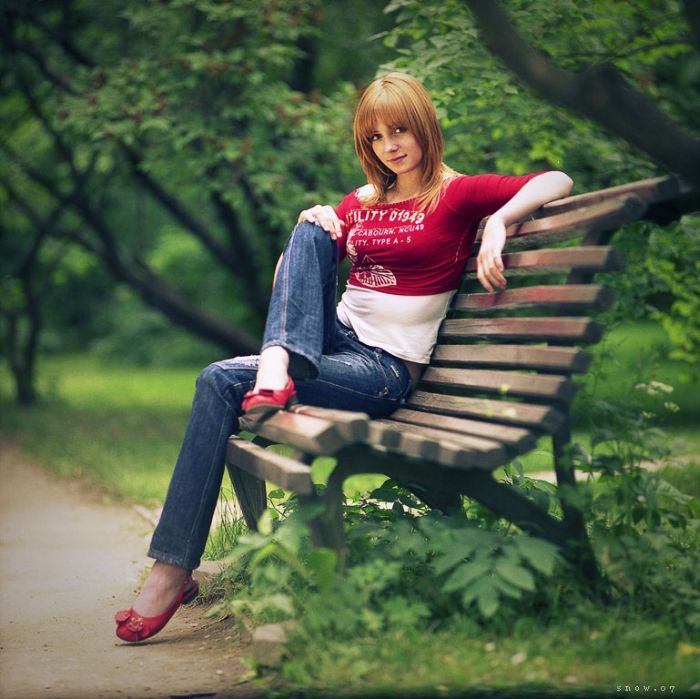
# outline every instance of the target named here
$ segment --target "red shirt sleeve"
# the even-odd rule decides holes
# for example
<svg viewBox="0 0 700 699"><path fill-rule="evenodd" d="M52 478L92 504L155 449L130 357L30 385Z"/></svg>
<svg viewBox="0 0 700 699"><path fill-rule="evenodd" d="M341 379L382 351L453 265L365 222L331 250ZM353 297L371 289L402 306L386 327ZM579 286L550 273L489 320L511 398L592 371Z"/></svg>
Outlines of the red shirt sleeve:
<svg viewBox="0 0 700 699"><path fill-rule="evenodd" d="M529 181L543 172L536 172L521 176L500 175L496 174L465 175L455 178L450 184L445 194L445 204L455 213L461 216L480 219L495 212L515 195Z"/></svg>

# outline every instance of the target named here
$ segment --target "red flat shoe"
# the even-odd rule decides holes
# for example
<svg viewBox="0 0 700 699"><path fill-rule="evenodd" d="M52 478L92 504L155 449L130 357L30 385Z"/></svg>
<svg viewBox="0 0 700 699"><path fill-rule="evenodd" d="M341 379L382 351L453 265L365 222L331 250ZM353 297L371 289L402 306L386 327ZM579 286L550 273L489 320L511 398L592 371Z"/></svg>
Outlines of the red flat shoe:
<svg viewBox="0 0 700 699"><path fill-rule="evenodd" d="M297 403L295 387L293 380L290 377L284 389L261 389L248 391L244 396L242 403L242 408L245 414L245 417L256 421L266 417L271 414L280 410L288 409L293 405Z"/></svg>
<svg viewBox="0 0 700 699"><path fill-rule="evenodd" d="M192 602L199 592L199 582L188 577L183 583L173 604L160 615L149 617L142 616L132 609L122 610L115 614L115 620L117 624L116 635L122 640L129 642L139 642L151 637L161 631L172 617L181 604L188 604Z"/></svg>

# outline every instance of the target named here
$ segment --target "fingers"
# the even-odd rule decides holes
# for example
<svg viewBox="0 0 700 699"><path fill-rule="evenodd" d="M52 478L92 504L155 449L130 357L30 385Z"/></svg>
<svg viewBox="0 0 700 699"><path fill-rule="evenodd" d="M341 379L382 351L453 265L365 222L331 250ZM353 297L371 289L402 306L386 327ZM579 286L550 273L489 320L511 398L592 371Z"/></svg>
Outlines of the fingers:
<svg viewBox="0 0 700 699"><path fill-rule="evenodd" d="M303 210L299 215L298 222L305 221L318 225L326 231L334 241L342 237L342 226L345 224L336 215L334 210L331 206L317 205L307 210Z"/></svg>
<svg viewBox="0 0 700 699"><path fill-rule="evenodd" d="M477 260L477 277L484 288L491 294L498 289L502 289L506 287L507 281L503 274L504 267L501 255L487 250L481 252Z"/></svg>

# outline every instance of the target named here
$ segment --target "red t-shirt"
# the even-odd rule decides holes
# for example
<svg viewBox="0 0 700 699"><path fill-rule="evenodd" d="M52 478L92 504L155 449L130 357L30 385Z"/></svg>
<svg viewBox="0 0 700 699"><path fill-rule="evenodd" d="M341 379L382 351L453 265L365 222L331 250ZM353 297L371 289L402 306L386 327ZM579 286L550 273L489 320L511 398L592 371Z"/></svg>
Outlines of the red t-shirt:
<svg viewBox="0 0 700 699"><path fill-rule="evenodd" d="M490 174L456 177L448 184L435 209L430 213L415 211L415 199L388 204L363 205L356 190L345 197L336 209L336 214L345 224L340 250L341 259L347 256L351 263L349 285L400 295L415 296L441 293L458 288L465 263L470 254L480 220L495 212L517 193L525 183L540 173L534 173L522 176L511 176Z"/></svg>

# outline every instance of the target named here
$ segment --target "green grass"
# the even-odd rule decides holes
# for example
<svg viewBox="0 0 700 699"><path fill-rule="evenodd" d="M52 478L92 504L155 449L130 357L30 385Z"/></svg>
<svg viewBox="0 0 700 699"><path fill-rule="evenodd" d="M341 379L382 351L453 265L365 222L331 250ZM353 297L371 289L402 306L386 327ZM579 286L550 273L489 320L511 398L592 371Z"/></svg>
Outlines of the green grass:
<svg viewBox="0 0 700 699"><path fill-rule="evenodd" d="M618 686L651 686L650 694L659 695L661 686L674 686L676 696L700 695L698 657L690 644L679 644L664 624L652 620L626 619L610 613L592 612L587 620L563 610L560 622L549 626L528 620L517 622L513 628L501 633L488 632L466 619L443 631L430 633L423 629L407 629L376 639L359 639L354 643L335 643L331 640L308 647L293 648L292 658L285 666L277 684L286 688L299 688L301 696L312 697L317 693L325 697L410 696L468 696L479 697L504 696L603 696L619 694Z"/></svg>
<svg viewBox="0 0 700 699"><path fill-rule="evenodd" d="M36 407L19 409L10 402L8 373L0 373L0 431L8 438L17 439L28 453L40 463L59 475L83 478L113 497L150 504L160 502L164 496L187 418L196 372L192 370L104 368L94 359L87 357L48 358L41 363L39 386L46 398Z"/></svg>

